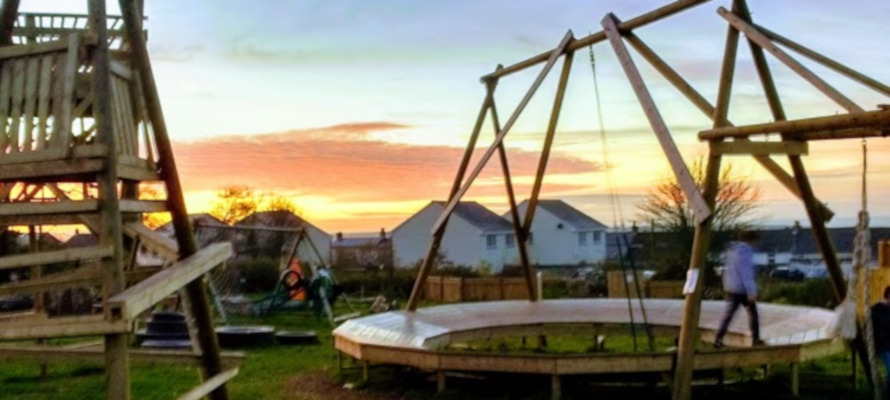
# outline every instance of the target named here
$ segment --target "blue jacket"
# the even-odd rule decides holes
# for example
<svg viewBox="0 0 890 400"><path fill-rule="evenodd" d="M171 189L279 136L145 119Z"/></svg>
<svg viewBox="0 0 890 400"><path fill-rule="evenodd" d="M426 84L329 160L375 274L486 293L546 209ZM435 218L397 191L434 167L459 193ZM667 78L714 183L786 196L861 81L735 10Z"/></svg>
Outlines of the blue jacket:
<svg viewBox="0 0 890 400"><path fill-rule="evenodd" d="M757 290L754 271L753 258L753 249L747 243L738 241L731 242L725 256L725 267L723 273L724 292L736 294L757 295Z"/></svg>

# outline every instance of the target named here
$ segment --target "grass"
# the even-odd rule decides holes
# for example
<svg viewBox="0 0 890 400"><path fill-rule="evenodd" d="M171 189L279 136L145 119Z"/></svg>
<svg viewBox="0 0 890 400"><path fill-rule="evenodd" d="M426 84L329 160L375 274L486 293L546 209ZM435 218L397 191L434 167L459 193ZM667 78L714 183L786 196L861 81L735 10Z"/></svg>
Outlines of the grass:
<svg viewBox="0 0 890 400"><path fill-rule="evenodd" d="M550 399L550 378L546 376L487 374L466 374L448 377L448 390L441 394L436 393L435 375L431 372L398 367L376 366L371 369L370 381L359 389L349 390L342 388L344 382L358 382L361 372L356 368L348 368L340 374L327 320L317 318L309 312L286 312L263 317L242 317L233 319L232 324L273 325L278 330L314 330L319 334L320 344L296 346L274 345L251 348L238 376L228 385L231 399L378 400L412 399L421 400ZM74 400L100 398L104 395L104 370L101 364L85 362L59 362L50 364L46 376L40 377L40 366L32 360L5 361L0 368L0 399L41 400L45 399ZM791 399L788 366L776 365L764 379L760 370L752 368L726 371L726 386L706 385L694 387L694 398L718 398L722 400ZM863 374L859 373L859 388L853 391L851 383L850 355L846 355L810 362L801 367L801 395L808 399L870 399ZM616 386L602 376L563 377L563 398L568 400L594 398L606 400L631 398L668 399L671 395L659 375L638 375L632 385ZM174 399L199 383L198 368L134 363L131 369L131 386L134 399ZM530 340L524 349L519 337L465 343L464 351L521 352L536 351L536 340ZM547 353L582 352L592 351L592 338L554 336L548 338ZM606 339L606 351L633 351L631 337L612 334ZM656 348L663 349L671 345L671 338L657 337ZM638 344L641 351L648 347L641 334ZM347 361L346 367L356 367Z"/></svg>

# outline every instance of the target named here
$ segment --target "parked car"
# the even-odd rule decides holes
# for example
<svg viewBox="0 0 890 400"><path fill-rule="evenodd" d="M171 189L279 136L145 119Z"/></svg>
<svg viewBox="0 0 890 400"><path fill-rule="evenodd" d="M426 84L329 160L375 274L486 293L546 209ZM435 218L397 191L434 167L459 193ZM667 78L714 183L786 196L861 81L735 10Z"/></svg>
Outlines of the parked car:
<svg viewBox="0 0 890 400"><path fill-rule="evenodd" d="M777 267L770 272L771 279L792 281L799 282L804 280L806 276L804 272L798 269L786 267Z"/></svg>

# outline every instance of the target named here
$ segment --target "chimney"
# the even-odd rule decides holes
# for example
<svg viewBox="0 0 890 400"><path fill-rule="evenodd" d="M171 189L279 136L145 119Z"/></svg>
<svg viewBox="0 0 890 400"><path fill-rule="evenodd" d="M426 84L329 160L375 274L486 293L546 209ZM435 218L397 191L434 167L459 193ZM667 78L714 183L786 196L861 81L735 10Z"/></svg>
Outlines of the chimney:
<svg viewBox="0 0 890 400"><path fill-rule="evenodd" d="M342 241L343 240L343 236L342 232L337 232L336 236L336 240L338 241Z"/></svg>
<svg viewBox="0 0 890 400"><path fill-rule="evenodd" d="M386 237L386 233L384 228L381 228L380 231L380 238L385 239Z"/></svg>

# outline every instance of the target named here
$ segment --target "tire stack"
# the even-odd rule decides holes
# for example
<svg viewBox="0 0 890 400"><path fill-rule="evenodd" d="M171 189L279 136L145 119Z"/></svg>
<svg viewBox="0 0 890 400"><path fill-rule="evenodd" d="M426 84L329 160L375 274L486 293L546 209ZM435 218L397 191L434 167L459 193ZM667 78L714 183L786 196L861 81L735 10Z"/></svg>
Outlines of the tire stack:
<svg viewBox="0 0 890 400"><path fill-rule="evenodd" d="M140 346L146 348L186 348L191 347L191 342L189 336L188 326L183 315L176 312L160 311L152 313L152 318L146 323L146 329L137 332L137 340Z"/></svg>

